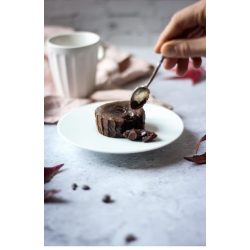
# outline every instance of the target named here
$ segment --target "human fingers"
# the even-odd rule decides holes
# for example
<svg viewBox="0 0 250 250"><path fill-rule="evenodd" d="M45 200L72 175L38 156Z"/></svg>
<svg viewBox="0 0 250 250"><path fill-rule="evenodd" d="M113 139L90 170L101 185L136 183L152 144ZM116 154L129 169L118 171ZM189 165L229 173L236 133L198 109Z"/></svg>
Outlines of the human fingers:
<svg viewBox="0 0 250 250"><path fill-rule="evenodd" d="M178 60L178 58L166 58L164 64L164 68L168 70L172 69L176 64Z"/></svg>
<svg viewBox="0 0 250 250"><path fill-rule="evenodd" d="M189 29L194 27L198 25L201 26L205 27L206 25L206 1L200 1L176 13L172 18L170 22L166 27L159 37L159 38L155 46L154 50L156 53L160 53L161 47L165 42L170 40L176 37L181 35L186 29Z"/></svg>
<svg viewBox="0 0 250 250"><path fill-rule="evenodd" d="M165 43L161 48L161 53L164 57L169 58L179 58L200 57L205 57L206 55L206 37L200 37L202 38L190 39L184 39L172 40L168 42Z"/></svg>
<svg viewBox="0 0 250 250"><path fill-rule="evenodd" d="M202 59L199 57L194 57L196 58L191 58L192 62L193 62L193 66L195 69L199 69L202 63Z"/></svg>
<svg viewBox="0 0 250 250"><path fill-rule="evenodd" d="M182 58L178 59L177 65L176 74L181 77L182 76L183 76L187 73L189 60L188 58Z"/></svg>
<svg viewBox="0 0 250 250"><path fill-rule="evenodd" d="M202 37L205 31L206 30L202 27L199 27L199 28L195 30L192 34L189 34L191 35L186 38L197 38Z"/></svg>

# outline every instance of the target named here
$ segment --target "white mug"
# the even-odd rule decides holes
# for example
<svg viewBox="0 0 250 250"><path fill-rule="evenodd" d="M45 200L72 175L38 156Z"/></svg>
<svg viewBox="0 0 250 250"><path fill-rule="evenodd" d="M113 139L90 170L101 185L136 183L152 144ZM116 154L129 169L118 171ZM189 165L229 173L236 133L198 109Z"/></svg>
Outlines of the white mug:
<svg viewBox="0 0 250 250"><path fill-rule="evenodd" d="M55 36L48 39L47 44L48 56L53 79L57 89L61 96L77 98L81 98L88 97L95 89L95 78L98 59L101 60L104 56L104 48L101 44L99 35L89 32L75 32L77 33L66 34Z"/></svg>

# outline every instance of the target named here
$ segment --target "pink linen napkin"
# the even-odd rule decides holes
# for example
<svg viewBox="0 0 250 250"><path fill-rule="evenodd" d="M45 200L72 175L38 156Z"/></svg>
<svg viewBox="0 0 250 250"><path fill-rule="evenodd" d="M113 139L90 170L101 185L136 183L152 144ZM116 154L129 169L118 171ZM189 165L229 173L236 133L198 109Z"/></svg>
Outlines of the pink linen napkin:
<svg viewBox="0 0 250 250"><path fill-rule="evenodd" d="M97 64L96 85L96 92L92 94L89 98L85 98L81 99L60 97L55 86L51 74L47 54L46 45L45 41L50 37L56 35L75 32L73 29L56 26L45 26L44 29L44 100L44 122L51 124L55 123L65 114L77 108L90 103L99 101L120 100L129 100L132 92L133 91L118 89L136 79L151 75L153 71L153 66L143 59L136 57L126 52L120 51L113 46L106 46L105 57ZM151 95L147 103L153 103L170 109L174 108L170 105L157 99Z"/></svg>
<svg viewBox="0 0 250 250"><path fill-rule="evenodd" d="M97 90L110 89L119 88L141 77L150 76L155 68L146 61L140 58L133 56L126 52L117 50L114 46L106 46L105 57L98 63L97 67L96 82L96 86Z"/></svg>
<svg viewBox="0 0 250 250"><path fill-rule="evenodd" d="M52 124L58 121L62 116L71 111L77 108L87 104L91 103L91 99L78 99L74 98L74 99L69 98L65 98L57 96L46 96L44 99L44 122L50 124Z"/></svg>

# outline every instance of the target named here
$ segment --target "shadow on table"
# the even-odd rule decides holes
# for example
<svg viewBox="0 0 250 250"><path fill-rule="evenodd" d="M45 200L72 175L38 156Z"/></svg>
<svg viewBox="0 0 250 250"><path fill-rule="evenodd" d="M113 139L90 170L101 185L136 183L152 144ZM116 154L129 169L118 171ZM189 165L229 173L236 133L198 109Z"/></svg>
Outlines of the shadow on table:
<svg viewBox="0 0 250 250"><path fill-rule="evenodd" d="M171 144L159 149L148 152L139 153L133 154L106 154L102 153L90 152L88 153L92 154L96 161L103 165L110 167L117 167L135 169L142 169L159 168L173 166L180 163L185 161L183 157L188 156L195 154L195 148L198 141L194 134L189 131L184 129L183 133L180 138Z"/></svg>

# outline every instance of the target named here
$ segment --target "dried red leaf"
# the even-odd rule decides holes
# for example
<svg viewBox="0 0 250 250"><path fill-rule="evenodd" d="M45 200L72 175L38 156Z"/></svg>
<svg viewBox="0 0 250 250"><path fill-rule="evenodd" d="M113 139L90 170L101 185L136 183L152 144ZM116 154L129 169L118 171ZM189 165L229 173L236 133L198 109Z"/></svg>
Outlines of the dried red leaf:
<svg viewBox="0 0 250 250"><path fill-rule="evenodd" d="M200 140L197 145L196 148L196 154L198 152L199 146L201 142L206 140L206 135L204 135Z"/></svg>
<svg viewBox="0 0 250 250"><path fill-rule="evenodd" d="M50 181L57 173L58 171L64 164L59 164L61 165L58 165L54 167L44 167L44 183L46 183Z"/></svg>
<svg viewBox="0 0 250 250"><path fill-rule="evenodd" d="M206 162L206 153L205 153L201 155L195 155L192 157L185 157L183 158L189 161L199 164L205 164Z"/></svg>
<svg viewBox="0 0 250 250"><path fill-rule="evenodd" d="M44 200L45 200L57 193L61 191L59 190L44 190Z"/></svg>
<svg viewBox="0 0 250 250"><path fill-rule="evenodd" d="M205 75L206 75L206 71L201 67L200 68L196 70L196 68L195 70L191 61L189 61L188 68L188 70L186 74L185 75L185 76L180 77L176 76L167 78L168 79L191 79L193 83L194 84L198 83L202 76ZM176 72L176 68L175 68L173 69L171 70L175 72Z"/></svg>
<svg viewBox="0 0 250 250"><path fill-rule="evenodd" d="M203 164L206 163L206 153L205 153L201 155L195 155L191 157L184 157L184 159L185 159L192 162L199 164ZM201 142L206 140L206 135L204 135L200 140L197 145L196 148L196 153L198 152L199 146Z"/></svg>

